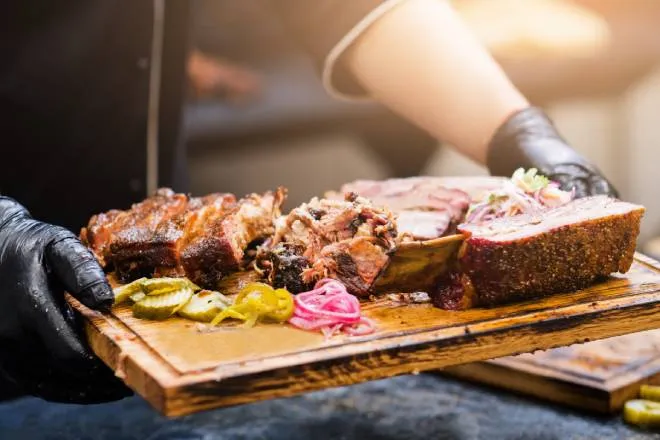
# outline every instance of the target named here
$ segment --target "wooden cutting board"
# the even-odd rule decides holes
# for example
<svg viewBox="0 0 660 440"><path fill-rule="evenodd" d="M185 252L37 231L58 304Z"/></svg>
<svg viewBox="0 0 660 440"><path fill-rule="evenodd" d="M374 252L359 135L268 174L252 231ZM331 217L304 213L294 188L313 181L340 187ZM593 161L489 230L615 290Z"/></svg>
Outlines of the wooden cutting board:
<svg viewBox="0 0 660 440"><path fill-rule="evenodd" d="M660 384L660 330L651 330L567 347L563 347L540 352L457 366L446 369L444 373L472 381L482 383L577 408L604 413L619 412L627 400L637 397L641 384Z"/></svg>
<svg viewBox="0 0 660 440"><path fill-rule="evenodd" d="M252 329L224 328L211 332L197 324L178 318L157 322L134 319L128 307L117 307L110 316L93 313L69 297L70 302L87 316L86 326L91 347L133 389L164 415L176 416L213 408L293 395L304 392L479 361L653 329L660 320L660 264L638 254L631 271L579 292L562 294L537 301L494 308L453 312L436 309L429 304L403 305L384 298L363 306L364 313L378 323L377 333L367 336L324 340L322 335L298 330L286 325L260 325Z"/></svg>

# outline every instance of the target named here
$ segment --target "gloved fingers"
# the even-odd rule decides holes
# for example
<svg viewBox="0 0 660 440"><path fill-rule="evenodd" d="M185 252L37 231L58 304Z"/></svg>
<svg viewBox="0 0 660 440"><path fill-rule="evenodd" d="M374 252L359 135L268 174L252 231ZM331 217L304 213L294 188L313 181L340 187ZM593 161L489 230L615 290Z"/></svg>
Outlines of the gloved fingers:
<svg viewBox="0 0 660 440"><path fill-rule="evenodd" d="M62 368L77 374L85 375L93 365L94 358L81 338L75 315L70 307L66 302L61 288L54 283L50 283L44 269L40 266L31 271L24 295L30 298L30 306L25 309L25 315L21 318L25 325L24 331L28 334L33 334L41 344L44 351Z"/></svg>
<svg viewBox="0 0 660 440"><path fill-rule="evenodd" d="M45 253L49 267L60 281L68 292L86 306L96 310L109 311L114 301L114 295L105 275L97 260L89 250L68 230L58 228L47 247Z"/></svg>
<svg viewBox="0 0 660 440"><path fill-rule="evenodd" d="M0 196L0 228L14 220L29 217L29 213L26 208L21 205L13 199L5 196Z"/></svg>
<svg viewBox="0 0 660 440"><path fill-rule="evenodd" d="M560 186L560 188L566 191L575 190L575 197L579 198L596 195L606 195L617 198L619 197L617 190L604 178L599 175L578 176L567 174L561 174L553 176L553 178Z"/></svg>
<svg viewBox="0 0 660 440"><path fill-rule="evenodd" d="M577 199L591 195L591 190L590 186L584 177L580 176L576 176L570 173L562 172L551 176L551 179L559 184L560 189L566 191L570 191L574 190L575 196Z"/></svg>
<svg viewBox="0 0 660 440"><path fill-rule="evenodd" d="M566 191L570 191L574 189L577 197L581 197L578 195L585 191L585 187L584 183L568 174L561 173L559 174L555 174L551 176L551 180L559 184L560 189Z"/></svg>
<svg viewBox="0 0 660 440"><path fill-rule="evenodd" d="M590 184L591 188L591 194L596 195L602 194L617 198L619 197L618 191L605 179L599 176L594 176L591 180Z"/></svg>
<svg viewBox="0 0 660 440"><path fill-rule="evenodd" d="M573 186L575 190L575 197L578 198L582 198L591 195L591 190L588 184L585 180L581 179L578 179L573 182Z"/></svg>

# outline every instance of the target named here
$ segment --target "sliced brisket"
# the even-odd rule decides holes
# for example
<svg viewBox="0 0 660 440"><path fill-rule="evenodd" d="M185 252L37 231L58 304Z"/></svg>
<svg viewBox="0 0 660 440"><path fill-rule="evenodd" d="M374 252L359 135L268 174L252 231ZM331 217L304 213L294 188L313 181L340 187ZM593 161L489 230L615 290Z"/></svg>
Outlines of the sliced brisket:
<svg viewBox="0 0 660 440"><path fill-rule="evenodd" d="M616 272L625 273L631 266L644 210L642 206L624 202L603 196L597 196L575 200L560 207L545 212L542 216L524 215L498 219L474 225L460 225L458 229L467 236L459 255L458 270L464 276L450 275L440 282L440 290L434 294L434 302L437 306L450 309L463 308L471 306L490 306L520 300L525 300L555 293L585 288L599 279Z"/></svg>
<svg viewBox="0 0 660 440"><path fill-rule="evenodd" d="M342 194L355 193L370 200L376 205L385 206L397 215L397 229L402 238L410 240L428 240L455 233L456 226L462 221L469 206L470 200L469 195L460 189L443 186L441 179L429 177L414 177L408 178L389 179L381 181L359 180L343 185L340 190Z"/></svg>

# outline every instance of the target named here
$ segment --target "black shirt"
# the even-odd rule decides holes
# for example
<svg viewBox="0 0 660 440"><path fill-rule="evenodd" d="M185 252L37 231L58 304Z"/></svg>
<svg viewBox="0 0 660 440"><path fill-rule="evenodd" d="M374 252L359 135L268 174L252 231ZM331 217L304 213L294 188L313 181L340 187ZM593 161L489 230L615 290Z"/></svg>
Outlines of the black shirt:
<svg viewBox="0 0 660 440"><path fill-rule="evenodd" d="M150 62L153 32L154 4L152 0L117 1L113 0L4 0L0 6L0 143L0 193L13 197L26 206L36 218L68 227L77 232L92 214L112 208L124 208L146 195L146 141ZM164 50L161 93L159 154L160 184L181 191L186 189L184 181L177 181L175 163L182 165L183 156L180 127L184 88L189 1L183 0L166 0ZM267 3L304 45L320 67L331 48L357 23L384 0L273 0Z"/></svg>

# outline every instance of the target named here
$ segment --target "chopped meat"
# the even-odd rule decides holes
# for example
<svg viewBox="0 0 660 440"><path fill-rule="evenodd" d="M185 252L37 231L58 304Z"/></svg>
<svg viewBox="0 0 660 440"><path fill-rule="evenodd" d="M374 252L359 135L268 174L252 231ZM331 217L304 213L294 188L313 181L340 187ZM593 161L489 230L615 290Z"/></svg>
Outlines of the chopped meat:
<svg viewBox="0 0 660 440"><path fill-rule="evenodd" d="M285 194L283 189L262 195L252 194L237 202L233 195L220 193L198 198L190 198L183 194L177 194L168 189L161 189L153 196L125 211L112 211L94 216L87 227L81 233L81 238L93 251L106 270L114 270L123 282L142 276L186 276L203 287L214 288L222 277L241 266L245 250L253 241L266 238L274 232L273 220L280 215L280 208Z"/></svg>
<svg viewBox="0 0 660 440"><path fill-rule="evenodd" d="M345 200L314 199L294 209L278 223L276 234L268 247L261 250L257 263L259 268L265 272L270 282L277 287L284 287L296 293L308 288L321 278L330 277L338 279L346 285L349 292L358 296L367 296L379 274L388 266L390 253L394 250L394 241L396 229L392 213L382 208L377 208L369 201L354 194L348 194Z"/></svg>
<svg viewBox="0 0 660 440"><path fill-rule="evenodd" d="M238 294L247 284L255 282L264 282L261 276L257 271L251 270L239 270L223 278L218 284L216 289L224 294L224 295L229 296Z"/></svg>
<svg viewBox="0 0 660 440"><path fill-rule="evenodd" d="M302 275L303 281L310 282L323 278L328 277L340 280L345 284L347 291L358 296L368 296L376 279L389 263L390 255L370 237L356 237L325 246L310 268L305 270Z"/></svg>
<svg viewBox="0 0 660 440"><path fill-rule="evenodd" d="M461 274L451 275L447 282L439 282L440 290L434 293L434 302L437 306L450 309L463 308L473 305L480 306L490 306L520 300L525 300L560 292L582 289L615 272L626 273L631 266L644 210L642 206L624 202L603 196L595 196L576 200L557 208L545 211L542 217L527 214L487 221L480 224L460 225L458 229L467 236L459 255L458 268Z"/></svg>
<svg viewBox="0 0 660 440"><path fill-rule="evenodd" d="M303 292L311 289L314 285L303 280L303 272L311 266L310 261L304 254L305 248L302 244L290 243L279 243L265 253L258 253L258 259L263 260L260 264L264 265L262 269L267 271L269 275L269 280L273 286L286 289L290 292L297 293Z"/></svg>
<svg viewBox="0 0 660 440"><path fill-rule="evenodd" d="M340 193L355 193L370 200L377 205L385 206L397 215L397 228L399 233L404 239L413 240L428 240L455 233L455 227L463 220L469 206L470 200L468 194L459 189L444 186L439 178L422 177L390 179L382 181L360 180L343 185ZM334 193L333 198L337 198L338 194Z"/></svg>

